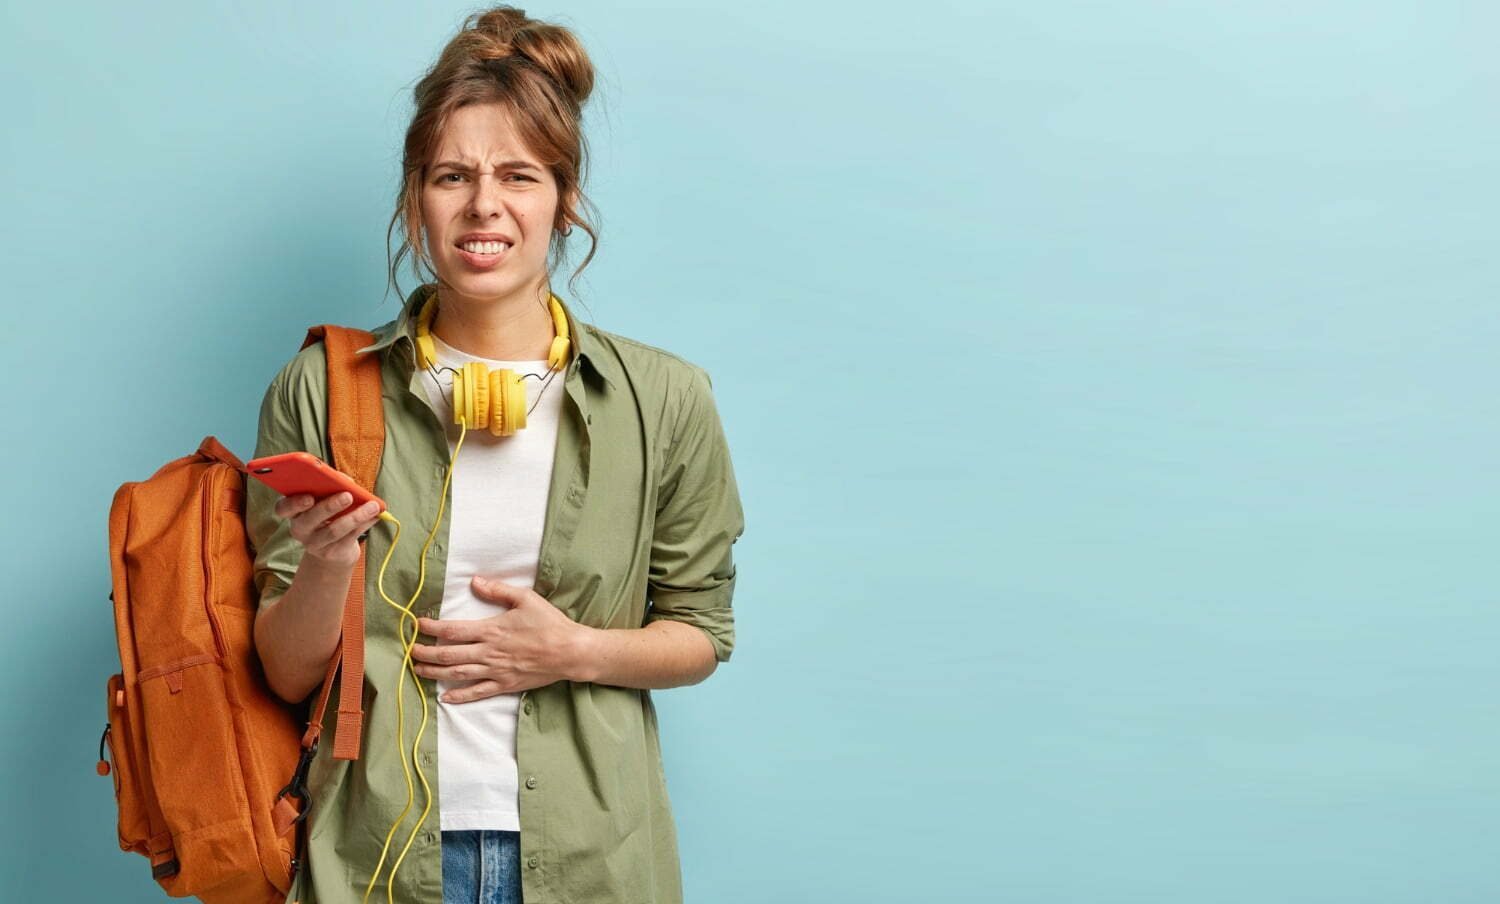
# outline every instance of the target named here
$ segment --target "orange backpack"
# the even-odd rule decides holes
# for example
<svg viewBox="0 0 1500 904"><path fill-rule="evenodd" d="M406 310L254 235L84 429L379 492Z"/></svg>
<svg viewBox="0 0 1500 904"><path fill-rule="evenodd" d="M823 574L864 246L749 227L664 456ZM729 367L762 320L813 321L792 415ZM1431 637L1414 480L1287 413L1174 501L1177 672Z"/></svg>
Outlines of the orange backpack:
<svg viewBox="0 0 1500 904"><path fill-rule="evenodd" d="M305 777L317 748L334 675L343 669L333 757L348 760L359 758L364 652L364 555L356 565L345 607L341 646L332 660L309 717L306 704L288 705L269 689L252 639L259 598L253 579L254 557L244 523L246 467L211 435L191 455L169 462L145 481L122 484L113 499L109 519L113 606L122 671L108 677L107 724L100 742L99 775L114 775L120 847L148 856L156 880L171 897L196 896L207 904L278 904L286 898L299 865L300 840L290 837L311 808ZM335 466L373 492L384 440L379 355L353 353L374 340L367 332L324 324L310 328L302 347L323 340L327 356L330 443Z"/></svg>

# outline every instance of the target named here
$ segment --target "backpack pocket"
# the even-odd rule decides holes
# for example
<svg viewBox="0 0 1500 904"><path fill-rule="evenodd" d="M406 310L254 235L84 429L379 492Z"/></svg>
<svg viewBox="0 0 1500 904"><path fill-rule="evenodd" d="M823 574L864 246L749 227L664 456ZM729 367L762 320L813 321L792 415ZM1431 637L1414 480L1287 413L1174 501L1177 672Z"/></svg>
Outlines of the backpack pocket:
<svg viewBox="0 0 1500 904"><path fill-rule="evenodd" d="M144 712L150 713L151 735L148 756L150 777L175 848L178 872L157 877L163 888L172 896L200 895L224 882L261 874L222 667L213 654L199 654L140 671L137 679Z"/></svg>
<svg viewBox="0 0 1500 904"><path fill-rule="evenodd" d="M121 849L148 855L149 819L145 792L141 783L140 766L136 761L131 720L125 701L123 674L117 673L109 677L107 685L107 724L103 739L107 744L111 766L99 769L104 775L112 773L118 809L118 835Z"/></svg>

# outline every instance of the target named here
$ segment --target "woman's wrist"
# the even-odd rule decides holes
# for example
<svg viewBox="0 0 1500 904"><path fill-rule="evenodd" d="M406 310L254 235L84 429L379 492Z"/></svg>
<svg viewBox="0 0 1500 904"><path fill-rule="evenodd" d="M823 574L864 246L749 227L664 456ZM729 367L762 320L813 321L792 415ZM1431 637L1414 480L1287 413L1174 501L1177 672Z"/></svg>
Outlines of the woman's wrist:
<svg viewBox="0 0 1500 904"><path fill-rule="evenodd" d="M601 630L573 622L573 627L570 631L568 638L562 646L560 669L565 679L574 682L591 682L596 680L596 671L598 659L596 649Z"/></svg>

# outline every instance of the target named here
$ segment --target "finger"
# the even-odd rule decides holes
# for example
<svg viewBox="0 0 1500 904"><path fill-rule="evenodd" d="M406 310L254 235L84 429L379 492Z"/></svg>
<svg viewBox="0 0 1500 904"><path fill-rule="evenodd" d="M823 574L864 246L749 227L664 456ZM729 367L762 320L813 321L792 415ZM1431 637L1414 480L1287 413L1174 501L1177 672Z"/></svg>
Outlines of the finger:
<svg viewBox="0 0 1500 904"><path fill-rule="evenodd" d="M437 645L413 644L411 653L413 661L419 661L427 664L450 665L481 662L483 658L483 645L478 643Z"/></svg>
<svg viewBox="0 0 1500 904"><path fill-rule="evenodd" d="M273 510L278 518L288 518L302 512L311 506L315 501L310 494L299 494L290 496L284 496L278 499Z"/></svg>
<svg viewBox="0 0 1500 904"><path fill-rule="evenodd" d="M488 597L513 597L520 594L524 588L517 583L506 582L496 577L487 577L482 574L475 574L474 579L468 581L470 586Z"/></svg>
<svg viewBox="0 0 1500 904"><path fill-rule="evenodd" d="M305 512L302 517L311 523L313 531L325 526L335 518L352 513L350 507L354 501L352 493L344 492L325 497L318 501L317 505Z"/></svg>
<svg viewBox="0 0 1500 904"><path fill-rule="evenodd" d="M469 681L485 678L485 671L483 666L474 663L446 666L413 662L413 670L418 676L451 682L458 681Z"/></svg>
<svg viewBox="0 0 1500 904"><path fill-rule="evenodd" d="M380 520L380 509L377 503L371 502L362 507L360 511L369 513L367 517L362 517L357 530L359 531L357 539L361 542L365 541L373 528Z"/></svg>
<svg viewBox="0 0 1500 904"><path fill-rule="evenodd" d="M308 517L320 516L325 520L331 519L342 512L353 503L353 495L348 492L341 492L322 498L318 503L306 513Z"/></svg>
<svg viewBox="0 0 1500 904"><path fill-rule="evenodd" d="M439 699L446 703L464 703L495 696L505 692L502 684L492 679L484 679L464 688L451 690L440 695Z"/></svg>
<svg viewBox="0 0 1500 904"><path fill-rule="evenodd" d="M305 544L328 520L344 510L352 500L352 495L346 492L325 497L293 518L293 536Z"/></svg>
<svg viewBox="0 0 1500 904"><path fill-rule="evenodd" d="M363 530L371 525L378 517L379 504L368 502L356 508L329 521L321 530L338 539Z"/></svg>
<svg viewBox="0 0 1500 904"><path fill-rule="evenodd" d="M348 514L341 516L330 521L312 536L310 546L320 549L336 544L352 534L361 533L370 527L378 517L378 504L370 502Z"/></svg>
<svg viewBox="0 0 1500 904"><path fill-rule="evenodd" d="M418 623L419 630L436 638L456 641L473 642L483 639L485 629L491 619L468 620L419 618Z"/></svg>
<svg viewBox="0 0 1500 904"><path fill-rule="evenodd" d="M520 602L528 589L516 584L511 584L500 579L476 575L471 581L471 587L480 598L493 602L500 602L512 605Z"/></svg>

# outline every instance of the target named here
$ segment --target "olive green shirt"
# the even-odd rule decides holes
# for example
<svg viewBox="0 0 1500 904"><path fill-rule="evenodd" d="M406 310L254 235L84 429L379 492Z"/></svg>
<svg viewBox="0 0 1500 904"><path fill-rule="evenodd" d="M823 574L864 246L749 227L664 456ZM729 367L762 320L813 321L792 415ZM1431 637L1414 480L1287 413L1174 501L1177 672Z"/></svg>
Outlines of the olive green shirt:
<svg viewBox="0 0 1500 904"><path fill-rule="evenodd" d="M598 628L637 628L665 618L704 630L719 662L728 660L735 640L731 603L736 574L730 549L743 530L743 516L731 462L706 371L680 357L578 321L564 304L574 346L561 381L565 390L534 590L578 623ZM676 834L660 756L657 717L650 691L588 682L560 681L521 693L516 742L523 893L526 904L674 904L683 900ZM379 521L366 540L366 656L363 701L365 728L359 760L332 760L335 704L325 713L324 739L310 767L306 860L287 899L305 904L359 904L392 826L407 803L408 790L397 740L397 687L402 668L398 613L379 595L376 580L395 527ZM389 596L403 605L417 588L422 545L437 516L449 452L447 431L424 397L414 353L414 313L431 285L414 290L397 318L375 330L376 342L360 352L381 354L386 438L375 490L403 526L383 584ZM320 342L299 352L275 377L261 403L256 457L303 449L331 463L327 437L325 354ZM430 710L418 757L432 792L432 805L395 877L394 900L406 903L443 901L436 706L436 689L436 679L422 678ZM286 592L304 549L273 510L279 494L251 479L247 496L247 519L262 607ZM440 616L452 499L447 500L428 558L424 583L412 609L420 617ZM427 800L413 771L414 801L392 840L370 901L387 901L386 880ZM403 694L407 760L423 711L408 676Z"/></svg>

